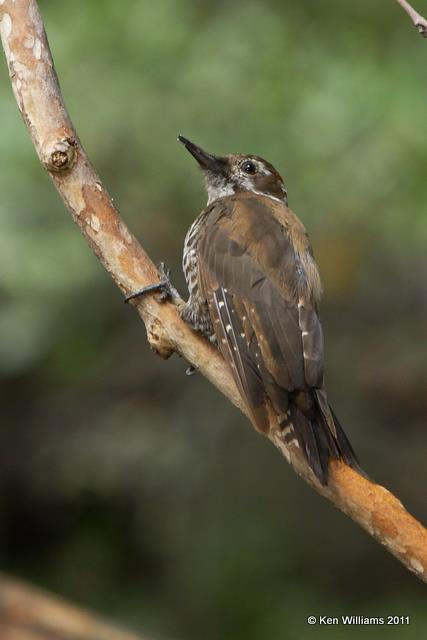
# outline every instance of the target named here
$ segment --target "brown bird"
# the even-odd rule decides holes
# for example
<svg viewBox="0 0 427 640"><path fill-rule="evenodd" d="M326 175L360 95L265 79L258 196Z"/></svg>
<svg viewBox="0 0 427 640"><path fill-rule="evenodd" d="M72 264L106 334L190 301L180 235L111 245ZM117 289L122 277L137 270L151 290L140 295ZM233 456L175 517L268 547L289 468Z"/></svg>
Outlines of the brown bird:
<svg viewBox="0 0 427 640"><path fill-rule="evenodd" d="M184 243L183 266L190 297L181 311L182 318L217 345L229 367L256 429L265 435L269 430L269 409L275 413L286 441L296 440L314 473L322 484L327 484L329 460L340 459L360 471L356 455L329 404L324 387L324 344L318 309L322 288L310 241L302 223L288 207L287 194L283 179L270 163L255 155L230 155L219 157L206 152L180 135L179 140L195 158L202 170L209 202L189 229ZM160 286L167 289L166 280ZM149 290L160 288L154 284Z"/></svg>

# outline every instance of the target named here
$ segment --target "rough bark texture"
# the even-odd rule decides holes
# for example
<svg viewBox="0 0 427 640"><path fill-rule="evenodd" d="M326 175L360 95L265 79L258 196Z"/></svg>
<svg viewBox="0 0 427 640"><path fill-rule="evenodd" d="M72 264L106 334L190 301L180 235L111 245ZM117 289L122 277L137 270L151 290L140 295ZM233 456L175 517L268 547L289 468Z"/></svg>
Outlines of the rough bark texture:
<svg viewBox="0 0 427 640"><path fill-rule="evenodd" d="M0 30L13 88L18 105L40 159L47 170L73 218L96 255L121 290L126 294L157 281L158 273L152 262L124 224L83 149L64 106L39 10L35 0L0 0ZM427 582L427 530L411 516L389 491L361 476L340 462L331 464L329 486L323 487L316 481L298 447L284 444L275 420L272 417L269 438L300 476L316 490L355 521L420 578ZM148 339L153 349L165 358L175 351L188 360L244 413L245 409L230 374L217 350L196 334L180 320L175 304L159 303L152 294L133 304L146 325Z"/></svg>
<svg viewBox="0 0 427 640"><path fill-rule="evenodd" d="M132 633L114 627L82 609L70 605L61 599L24 584L18 581L9 579L5 576L0 576L0 640L143 640L142 636L137 636Z"/></svg>

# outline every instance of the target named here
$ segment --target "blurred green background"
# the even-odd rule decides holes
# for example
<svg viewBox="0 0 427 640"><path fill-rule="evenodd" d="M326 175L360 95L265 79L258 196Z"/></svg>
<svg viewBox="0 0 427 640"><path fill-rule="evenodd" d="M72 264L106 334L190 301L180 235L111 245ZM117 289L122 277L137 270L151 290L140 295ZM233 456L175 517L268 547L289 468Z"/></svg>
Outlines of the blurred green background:
<svg viewBox="0 0 427 640"><path fill-rule="evenodd" d="M354 524L306 487L291 471L270 444L255 434L243 417L200 376L185 377L186 363L176 357L165 363L149 352L142 324L90 252L38 162L12 96L5 64L0 64L0 384L0 568L41 585L159 640L281 640L285 638L341 638L343 628L307 626L307 615L410 615L411 626L398 629L363 627L363 637L427 638L426 587ZM185 292L180 264L182 243L187 228L206 200L195 163L175 141L179 131L214 153L254 152L272 161L286 179L291 205L309 229L325 285L322 313L327 348L327 384L330 398L369 475L393 490L419 519L426 521L427 305L427 46L395 2L316 0L209 1L183 0L134 1L94 0L87 2L40 2L66 103L86 149L127 222L156 262L163 259L172 267L174 282ZM346 628L347 637L360 636L360 628Z"/></svg>

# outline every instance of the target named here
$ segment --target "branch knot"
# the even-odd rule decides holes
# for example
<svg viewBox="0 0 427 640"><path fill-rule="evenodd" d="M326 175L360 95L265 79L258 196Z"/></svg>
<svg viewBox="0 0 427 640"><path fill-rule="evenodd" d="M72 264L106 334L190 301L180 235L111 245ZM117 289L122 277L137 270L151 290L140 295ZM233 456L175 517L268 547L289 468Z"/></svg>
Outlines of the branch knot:
<svg viewBox="0 0 427 640"><path fill-rule="evenodd" d="M416 23L415 25L418 31L423 37L427 38L427 24L424 19L423 20Z"/></svg>
<svg viewBox="0 0 427 640"><path fill-rule="evenodd" d="M61 140L57 140L51 149L47 151L46 158L44 164L47 170L57 173L69 170L74 164L76 157L76 141L70 138L66 138Z"/></svg>

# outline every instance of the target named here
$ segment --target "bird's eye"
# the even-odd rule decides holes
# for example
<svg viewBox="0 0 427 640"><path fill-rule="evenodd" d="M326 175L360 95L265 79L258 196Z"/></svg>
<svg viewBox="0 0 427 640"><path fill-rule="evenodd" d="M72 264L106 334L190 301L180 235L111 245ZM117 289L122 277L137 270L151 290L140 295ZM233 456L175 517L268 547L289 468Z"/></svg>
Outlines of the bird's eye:
<svg viewBox="0 0 427 640"><path fill-rule="evenodd" d="M257 168L255 164L253 162L249 161L245 161L242 165L242 169L245 173L250 174L254 174L257 172Z"/></svg>

